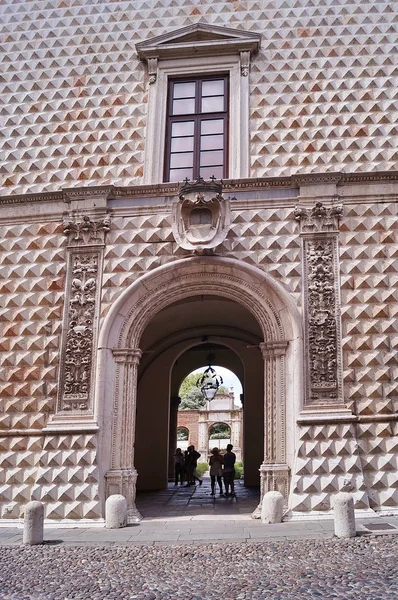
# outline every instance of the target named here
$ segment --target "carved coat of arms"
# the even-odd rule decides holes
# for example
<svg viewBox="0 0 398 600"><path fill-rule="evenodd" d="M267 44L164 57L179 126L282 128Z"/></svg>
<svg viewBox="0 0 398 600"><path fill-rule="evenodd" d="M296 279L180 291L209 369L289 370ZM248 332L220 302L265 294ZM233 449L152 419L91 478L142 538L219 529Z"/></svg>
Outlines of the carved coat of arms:
<svg viewBox="0 0 398 600"><path fill-rule="evenodd" d="M173 203L172 212L172 228L175 240L180 247L198 254L212 253L213 249L223 242L229 230L231 221L229 200L224 199L222 195L222 184L214 181L206 182L200 177L196 182L186 182L180 186L178 199Z"/></svg>

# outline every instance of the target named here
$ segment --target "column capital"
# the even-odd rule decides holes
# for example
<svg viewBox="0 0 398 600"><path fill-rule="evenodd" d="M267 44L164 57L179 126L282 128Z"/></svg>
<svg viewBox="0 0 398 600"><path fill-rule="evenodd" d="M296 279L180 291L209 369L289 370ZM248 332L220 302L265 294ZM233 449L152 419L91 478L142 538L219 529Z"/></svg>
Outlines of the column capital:
<svg viewBox="0 0 398 600"><path fill-rule="evenodd" d="M287 348L289 342L284 340L278 340L280 341L264 342L260 343L259 346L264 360L270 358L281 356L285 356Z"/></svg>
<svg viewBox="0 0 398 600"><path fill-rule="evenodd" d="M121 349L112 349L112 353L116 362L121 363L128 363L132 364L139 365L139 363L143 353L141 349L137 348L135 349L123 348Z"/></svg>

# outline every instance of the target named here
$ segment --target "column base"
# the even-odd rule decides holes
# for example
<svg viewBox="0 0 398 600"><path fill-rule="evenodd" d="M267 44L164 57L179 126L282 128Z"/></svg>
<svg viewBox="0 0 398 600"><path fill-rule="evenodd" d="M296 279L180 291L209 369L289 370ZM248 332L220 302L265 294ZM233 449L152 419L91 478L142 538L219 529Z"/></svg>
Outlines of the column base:
<svg viewBox="0 0 398 600"><path fill-rule="evenodd" d="M136 491L137 471L133 468L128 469L113 469L107 472L105 476L106 482L106 498L114 494L121 494L127 499L127 523L132 524L139 523L143 518L136 507L135 501L136 497Z"/></svg>
<svg viewBox="0 0 398 600"><path fill-rule="evenodd" d="M260 467L260 500L259 504L253 512L251 516L255 519L259 519L261 516L262 501L265 493L272 491L279 491L284 496L286 506L287 503L289 487L290 471L288 465L280 463L274 463L270 464L264 463Z"/></svg>

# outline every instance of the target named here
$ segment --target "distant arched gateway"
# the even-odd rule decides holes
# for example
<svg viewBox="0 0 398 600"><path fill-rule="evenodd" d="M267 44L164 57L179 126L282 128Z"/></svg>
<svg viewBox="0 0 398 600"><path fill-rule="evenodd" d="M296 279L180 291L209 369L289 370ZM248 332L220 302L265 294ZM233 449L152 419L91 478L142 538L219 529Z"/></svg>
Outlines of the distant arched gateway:
<svg viewBox="0 0 398 600"><path fill-rule="evenodd" d="M158 427L157 420L167 416L169 409L168 402L159 400L157 412L155 405L151 408L151 398L158 393L158 389L170 376L171 366L179 353L192 343L193 332L205 328L207 334L213 330L222 338L227 330L229 337L242 342L242 348L247 348L247 336L251 331L245 331L245 322L237 323L228 320L228 309L248 312L248 330L253 330L255 321L258 330L256 347L250 351L262 359L261 379L264 383L262 402L262 460L254 468L260 471L261 493L278 488L287 498L289 487L289 475L295 451L295 424L302 402L302 343L301 322L297 308L282 286L260 270L236 260L210 256L187 258L156 269L145 275L127 289L113 306L106 318L100 335L97 372L99 377L97 388L98 413L103 417L101 441L103 461L101 465L106 478L106 494L121 493L128 498L130 522L139 518L135 505L137 476L144 476L136 469L135 444L138 434L137 423L140 419L137 403L148 417L141 419L141 428L151 419L151 430L159 431L159 439L163 438L162 427ZM145 333L153 320L162 312L178 304L180 308L175 312L173 336L165 323L158 325L157 330L164 328L166 337L160 337L154 346L154 333ZM178 325L178 315L184 314L184 302L195 302L199 297L203 303L207 298L213 308L212 323L200 323L200 310L186 310L191 319ZM142 398L140 398L140 383L156 359L157 349L163 344L164 351L159 354L157 382L150 378L152 387L142 383ZM258 419L254 413L251 418L245 420L249 429ZM162 397L169 398L168 387ZM189 330L189 340L183 334ZM141 374L140 362L145 365ZM181 326L180 337L175 337ZM174 337L175 342L165 343Z"/></svg>

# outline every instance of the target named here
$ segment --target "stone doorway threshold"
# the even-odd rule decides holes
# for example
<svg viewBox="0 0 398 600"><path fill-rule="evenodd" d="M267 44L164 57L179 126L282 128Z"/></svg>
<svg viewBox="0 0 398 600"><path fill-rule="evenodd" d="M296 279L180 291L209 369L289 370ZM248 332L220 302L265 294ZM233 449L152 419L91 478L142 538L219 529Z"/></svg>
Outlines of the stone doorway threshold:
<svg viewBox="0 0 398 600"><path fill-rule="evenodd" d="M217 490L215 497L211 496L210 478L205 476L202 485L189 486L181 485L176 486L169 482L167 489L153 492L138 492L136 500L137 508L145 520L159 519L168 520L176 518L193 520L212 520L217 517L221 520L230 519L238 520L243 519L250 519L252 513L259 503L259 488L246 488L240 480L235 481L235 490L236 496L232 498L222 498Z"/></svg>

